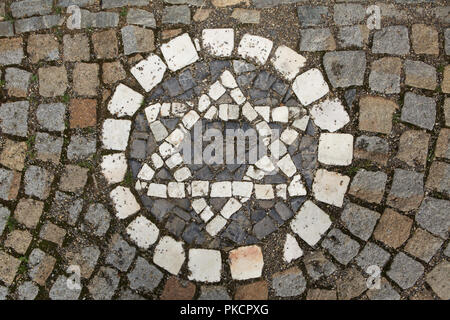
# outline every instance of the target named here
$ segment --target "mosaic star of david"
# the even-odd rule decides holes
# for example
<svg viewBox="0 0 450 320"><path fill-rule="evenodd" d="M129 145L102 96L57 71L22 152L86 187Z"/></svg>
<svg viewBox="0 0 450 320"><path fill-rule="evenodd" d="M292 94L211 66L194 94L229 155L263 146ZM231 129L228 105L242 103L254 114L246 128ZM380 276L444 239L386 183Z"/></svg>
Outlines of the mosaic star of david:
<svg viewBox="0 0 450 320"><path fill-rule="evenodd" d="M303 255L295 237L300 238L310 246L315 246L332 225L329 215L319 207L320 203L342 207L349 180L347 176L334 172L332 168L351 165L353 155L353 135L338 132L351 120L340 100L332 97L320 70L316 68L307 69L305 58L288 47L280 46L272 53L273 43L268 39L248 34L244 35L235 51L233 29L209 29L203 31L202 46L187 34L177 37L160 47L164 60L156 54L152 54L132 68L131 72L142 88L133 89L123 84L119 84L107 106L111 116L104 121L102 135L103 148L108 151L102 160L102 171L112 190L110 194L118 219L129 221L127 232L131 240L140 248L152 252L154 264L177 276L187 260L188 279L201 282L220 282L223 273L222 255L227 253L232 279L245 280L261 276L264 258L258 243L287 223L293 234L287 234L284 249L284 259L287 264ZM180 147L188 132L198 123L220 128L248 126L255 129L269 151L252 164L194 165L184 162ZM128 168L133 172L134 188L121 186ZM268 60L275 73L265 71L264 66ZM279 138L274 139L274 130L280 130ZM214 72L203 72L205 66L212 70L214 65ZM185 249L190 247L186 258Z"/></svg>

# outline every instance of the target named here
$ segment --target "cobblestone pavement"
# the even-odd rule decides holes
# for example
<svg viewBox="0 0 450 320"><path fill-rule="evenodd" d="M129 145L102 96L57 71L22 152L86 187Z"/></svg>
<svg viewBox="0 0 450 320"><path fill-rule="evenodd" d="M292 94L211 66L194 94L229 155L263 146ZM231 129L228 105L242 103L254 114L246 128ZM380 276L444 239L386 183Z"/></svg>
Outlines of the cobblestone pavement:
<svg viewBox="0 0 450 320"><path fill-rule="evenodd" d="M449 229L450 225L450 5L444 0L343 1L263 0L1 0L0 15L0 299L412 299L450 299ZM211 145L193 138L195 129L214 129L217 135L230 129L255 130L259 138L245 146L247 156L260 141L269 151L251 162L238 164L188 164L182 144L193 139L193 157ZM214 156L228 155L229 151L216 149Z"/></svg>

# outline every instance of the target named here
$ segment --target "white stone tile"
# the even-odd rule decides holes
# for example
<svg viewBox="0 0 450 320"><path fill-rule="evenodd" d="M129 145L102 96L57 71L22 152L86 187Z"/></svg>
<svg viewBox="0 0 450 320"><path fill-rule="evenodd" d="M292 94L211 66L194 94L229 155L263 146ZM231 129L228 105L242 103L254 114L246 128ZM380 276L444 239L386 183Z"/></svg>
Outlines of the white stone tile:
<svg viewBox="0 0 450 320"><path fill-rule="evenodd" d="M151 91L155 86L159 84L162 80L167 67L161 59L160 57L154 54L150 54L150 55L147 59L143 60L131 69L132 74L143 88L147 92Z"/></svg>
<svg viewBox="0 0 450 320"><path fill-rule="evenodd" d="M290 128L286 128L282 133L280 137L280 140L284 142L285 144L290 145L295 142L295 141L299 135L299 133L295 130Z"/></svg>
<svg viewBox="0 0 450 320"><path fill-rule="evenodd" d="M188 107L186 104L177 102L175 102L171 104L171 114L177 117L183 117L186 112L187 112L188 108Z"/></svg>
<svg viewBox="0 0 450 320"><path fill-rule="evenodd" d="M240 107L237 105L233 104L229 104L228 107L228 120L237 120L239 119L240 111Z"/></svg>
<svg viewBox="0 0 450 320"><path fill-rule="evenodd" d="M186 33L173 39L167 43L161 45L160 49L168 66L171 71L176 71L181 69L195 62L199 59L197 52L193 43L191 39L187 33Z"/></svg>
<svg viewBox="0 0 450 320"><path fill-rule="evenodd" d="M214 213L209 206L205 208L200 215L201 219L206 223L207 222L214 217Z"/></svg>
<svg viewBox="0 0 450 320"><path fill-rule="evenodd" d="M161 109L160 113L161 117L168 117L170 116L171 108L171 103L164 103L161 105Z"/></svg>
<svg viewBox="0 0 450 320"><path fill-rule="evenodd" d="M121 151L125 151L127 147L131 126L131 120L126 120L106 119L103 124L102 134L102 138L103 148L105 149Z"/></svg>
<svg viewBox="0 0 450 320"><path fill-rule="evenodd" d="M235 102L236 103L239 105L242 105L246 100L246 99L241 90L239 89L241 88L236 88L230 91L230 95Z"/></svg>
<svg viewBox="0 0 450 320"><path fill-rule="evenodd" d="M273 45L272 41L266 38L249 34L245 34L242 38L238 47L238 54L245 59L249 59L254 61L261 65L265 64L272 50Z"/></svg>
<svg viewBox="0 0 450 320"><path fill-rule="evenodd" d="M142 249L147 249L157 241L159 234L159 230L156 225L146 218L142 216L139 216L133 221L129 224L126 230L130 238L136 245Z"/></svg>
<svg viewBox="0 0 450 320"><path fill-rule="evenodd" d="M191 128L200 118L200 117L196 111L192 110L185 114L185 115L182 120L182 122L185 128L187 129L191 129Z"/></svg>
<svg viewBox="0 0 450 320"><path fill-rule="evenodd" d="M291 235L287 233L286 238L286 239L283 250L283 260L287 263L289 263L299 258L303 255L303 251L302 250L298 244L297 240Z"/></svg>
<svg viewBox="0 0 450 320"><path fill-rule="evenodd" d="M231 27L227 29L204 29L202 32L202 45L204 49L211 55L219 57L226 57L231 56L232 52L234 48L234 31Z"/></svg>
<svg viewBox="0 0 450 320"><path fill-rule="evenodd" d="M286 200L287 198L287 185L285 184L279 184L275 186L276 196L278 197Z"/></svg>
<svg viewBox="0 0 450 320"><path fill-rule="evenodd" d="M178 128L177 128L169 134L165 140L177 148L181 145L185 137L185 132Z"/></svg>
<svg viewBox="0 0 450 320"><path fill-rule="evenodd" d="M211 106L213 107L210 107L206 113L205 112L204 118L210 120L215 119L217 117L218 113L218 111L216 107L215 106Z"/></svg>
<svg viewBox="0 0 450 320"><path fill-rule="evenodd" d="M220 251L216 250L202 249L189 249L189 255L188 268L190 273L187 279L202 282L206 282L211 283L220 282L221 278L222 262L221 255Z"/></svg>
<svg viewBox="0 0 450 320"><path fill-rule="evenodd" d="M164 142L159 146L159 150L161 157L165 159L166 158L176 153L176 149L170 144L166 142Z"/></svg>
<svg viewBox="0 0 450 320"><path fill-rule="evenodd" d="M199 112L203 112L208 109L211 103L209 96L205 94L204 94L200 96L198 104L198 110Z"/></svg>
<svg viewBox="0 0 450 320"><path fill-rule="evenodd" d="M319 69L314 68L307 71L298 76L293 83L292 88L299 100L302 105L306 106L317 100L321 98L329 92L329 88L327 83L325 81L322 74Z"/></svg>
<svg viewBox="0 0 450 320"><path fill-rule="evenodd" d="M232 89L237 88L238 86L234 77L230 71L228 70L226 70L221 74L220 79L220 80L223 86L227 88Z"/></svg>
<svg viewBox="0 0 450 320"><path fill-rule="evenodd" d="M310 114L314 122L317 126L323 130L327 130L331 132L335 132L345 126L350 120L349 116L341 102L337 99L328 99L324 101L313 106L310 111Z"/></svg>
<svg viewBox="0 0 450 320"><path fill-rule="evenodd" d="M266 172L271 172L275 170L276 169L275 166L271 160L267 155L265 155L256 162L255 165L258 168Z"/></svg>
<svg viewBox="0 0 450 320"><path fill-rule="evenodd" d="M119 84L116 89L108 105L108 110L111 114L119 117L128 116L132 116L140 107L144 98L141 94L122 84Z"/></svg>
<svg viewBox="0 0 450 320"><path fill-rule="evenodd" d="M167 198L167 186L163 184L151 183L150 183L148 188L147 195L150 197L163 198Z"/></svg>
<svg viewBox="0 0 450 320"><path fill-rule="evenodd" d="M279 168L286 176L291 177L297 172L297 169L289 154L286 154L284 157L277 162L277 165Z"/></svg>
<svg viewBox="0 0 450 320"><path fill-rule="evenodd" d="M260 180L265 176L265 172L264 171L254 167L253 165L249 165L247 170L246 175L252 179L256 180Z"/></svg>
<svg viewBox="0 0 450 320"><path fill-rule="evenodd" d="M232 193L231 188L231 181L223 181L219 182L215 182L211 183L211 191L210 196L213 197L231 197Z"/></svg>
<svg viewBox="0 0 450 320"><path fill-rule="evenodd" d="M283 123L287 123L289 120L289 112L288 107L284 106L280 106L272 109L272 121L277 122Z"/></svg>
<svg viewBox="0 0 450 320"><path fill-rule="evenodd" d="M293 121L292 126L302 131L306 131L307 127L307 126L309 122L310 117L308 116L304 116L300 118Z"/></svg>
<svg viewBox="0 0 450 320"><path fill-rule="evenodd" d="M200 198L192 201L192 207L197 214L201 213L207 206L207 203L205 199L204 198Z"/></svg>
<svg viewBox="0 0 450 320"><path fill-rule="evenodd" d="M323 169L316 170L314 181L312 187L313 193L315 198L319 201L339 207L342 207L345 194L347 190L350 179L348 176L341 175L341 174Z"/></svg>
<svg viewBox="0 0 450 320"><path fill-rule="evenodd" d="M155 173L155 171L149 166L145 163L144 163L139 172L136 178L147 181L151 181Z"/></svg>
<svg viewBox="0 0 450 320"><path fill-rule="evenodd" d="M226 88L218 81L215 82L215 83L210 86L208 94L213 100L216 100L220 98L226 92Z"/></svg>
<svg viewBox="0 0 450 320"><path fill-rule="evenodd" d="M237 200L231 197L223 207L220 213L224 218L228 219L236 212L242 207L242 204Z"/></svg>
<svg viewBox="0 0 450 320"><path fill-rule="evenodd" d="M253 184L252 182L240 181L233 181L232 184L232 190L233 196L236 196L250 198L252 194L253 188Z"/></svg>
<svg viewBox="0 0 450 320"><path fill-rule="evenodd" d="M171 274L176 275L178 274L185 260L185 253L183 247L183 243L179 242L172 238L168 236L163 236L160 240L157 245L154 252L153 261L155 264L171 273Z"/></svg>
<svg viewBox="0 0 450 320"><path fill-rule="evenodd" d="M261 250L259 246L253 245L251 246L241 247L230 251L229 256L230 269L231 273L232 279L237 280L245 280L250 279L257 278L261 277L263 269L264 264L263 255Z"/></svg>
<svg viewBox="0 0 450 320"><path fill-rule="evenodd" d="M152 163L154 167L158 169L162 167L164 165L164 161L163 160L158 153L153 153L151 157Z"/></svg>
<svg viewBox="0 0 450 320"><path fill-rule="evenodd" d="M352 164L353 154L353 137L351 134L329 133L322 133L319 138L318 155L318 161L324 164L331 165L346 166Z"/></svg>
<svg viewBox="0 0 450 320"><path fill-rule="evenodd" d="M151 123L158 119L159 114L161 109L161 104L159 103L155 104L153 104L148 106L144 111L148 122Z"/></svg>
<svg viewBox="0 0 450 320"><path fill-rule="evenodd" d="M217 235L225 226L227 224L227 220L221 216L220 215L216 215L206 226L206 231L213 237Z"/></svg>
<svg viewBox="0 0 450 320"><path fill-rule="evenodd" d="M311 246L313 246L319 241L329 228L332 223L328 215L312 202L308 200L303 205L299 211L295 216L290 225L292 230L301 238L307 243Z"/></svg>
<svg viewBox="0 0 450 320"><path fill-rule="evenodd" d="M169 182L167 188L168 193L168 197L173 198L185 198L185 187L184 183L174 182Z"/></svg>
<svg viewBox="0 0 450 320"><path fill-rule="evenodd" d="M255 106L254 109L266 122L270 122L270 114L271 108L268 106Z"/></svg>
<svg viewBox="0 0 450 320"><path fill-rule="evenodd" d="M306 62L306 58L299 54L295 51L285 46L280 46L275 50L274 56L271 60L274 67L284 78L290 81L294 79L296 75L300 72L300 69L304 66Z"/></svg>
<svg viewBox="0 0 450 320"><path fill-rule="evenodd" d="M172 169L182 163L183 163L183 159L180 153L176 153L172 155L171 155L165 162L169 169Z"/></svg>
<svg viewBox="0 0 450 320"><path fill-rule="evenodd" d="M178 182L182 182L188 179L192 176L191 171L186 167L182 167L174 172L174 177Z"/></svg>
<svg viewBox="0 0 450 320"><path fill-rule="evenodd" d="M299 196L303 196L307 194L307 192L302 182L301 177L299 174L293 177L288 187L288 191L290 196L292 197Z"/></svg>
<svg viewBox="0 0 450 320"><path fill-rule="evenodd" d="M140 210L140 207L136 200L134 196L131 192L129 188L121 187L123 186L118 186L109 193L116 211L116 216L120 219L125 219L130 216L134 214Z"/></svg>
<svg viewBox="0 0 450 320"><path fill-rule="evenodd" d="M168 136L168 132L165 126L159 121L155 121L149 124L150 128L156 141L159 142L163 140Z"/></svg>
<svg viewBox="0 0 450 320"><path fill-rule="evenodd" d="M274 194L273 186L269 184L255 184L254 186L254 190L256 199L267 200L273 199L275 197Z"/></svg>
<svg viewBox="0 0 450 320"><path fill-rule="evenodd" d="M266 137L270 136L272 133L272 131L270 127L267 122L263 121L256 123L256 129L261 136Z"/></svg>
<svg viewBox="0 0 450 320"><path fill-rule="evenodd" d="M128 167L126 158L124 153L117 153L113 154L102 156L101 169L102 173L109 184L113 184L121 182L124 178Z"/></svg>
<svg viewBox="0 0 450 320"><path fill-rule="evenodd" d="M275 160L274 161L275 163L277 159L279 159L287 153L287 149L283 142L280 141L280 139L277 139L269 145L269 149L271 153L271 158Z"/></svg>
<svg viewBox="0 0 450 320"><path fill-rule="evenodd" d="M224 121L228 121L228 104L223 104L219 105L219 118Z"/></svg>
<svg viewBox="0 0 450 320"><path fill-rule="evenodd" d="M193 181L191 182L192 196L195 197L199 197L208 196L209 192L209 181Z"/></svg>
<svg viewBox="0 0 450 320"><path fill-rule="evenodd" d="M251 122L257 118L258 114L248 101L247 103L245 103L242 109L242 113L244 117L245 117Z"/></svg>

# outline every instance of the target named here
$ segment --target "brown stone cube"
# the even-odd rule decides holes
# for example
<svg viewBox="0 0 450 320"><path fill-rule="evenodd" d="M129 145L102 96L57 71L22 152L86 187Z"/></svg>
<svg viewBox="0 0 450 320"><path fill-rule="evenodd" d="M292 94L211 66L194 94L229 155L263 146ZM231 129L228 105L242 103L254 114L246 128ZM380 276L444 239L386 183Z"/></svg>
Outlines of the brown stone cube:
<svg viewBox="0 0 450 320"><path fill-rule="evenodd" d="M59 67L43 67L39 69L39 92L41 96L48 97L63 96L68 86L67 72L64 66Z"/></svg>
<svg viewBox="0 0 450 320"><path fill-rule="evenodd" d="M20 223L24 224L28 228L32 229L36 227L39 222L41 216L44 208L44 202L31 199L21 199L17 205L14 214L15 219Z"/></svg>
<svg viewBox="0 0 450 320"><path fill-rule="evenodd" d="M83 34L76 34L74 35L64 35L63 39L64 47L64 61L72 62L85 61L90 61L90 54L89 41L88 37Z"/></svg>
<svg viewBox="0 0 450 320"><path fill-rule="evenodd" d="M96 110L97 106L97 101L93 99L72 99L70 105L69 109L70 113L70 128L83 128L95 126L97 121L97 114Z"/></svg>
<svg viewBox="0 0 450 320"><path fill-rule="evenodd" d="M428 152L428 146L430 138L430 135L424 131L408 130L403 133L400 138L399 150L396 157L398 159L413 167L420 167L421 170L425 169Z"/></svg>
<svg viewBox="0 0 450 320"><path fill-rule="evenodd" d="M57 225L50 223L46 223L43 227L40 232L40 237L45 240L48 241L52 242L60 246L62 246L66 234L66 230L57 226Z"/></svg>
<svg viewBox="0 0 450 320"><path fill-rule="evenodd" d="M393 248L397 248L403 244L407 240L409 236L413 221L409 218L394 211L390 209L386 209L381 217L377 226L376 226L373 236L378 240Z"/></svg>
<svg viewBox="0 0 450 320"><path fill-rule="evenodd" d="M99 68L98 64L78 63L75 66L73 73L73 88L75 93L80 96L96 96L99 83Z"/></svg>
<svg viewBox="0 0 450 320"><path fill-rule="evenodd" d="M5 247L7 247L11 248L20 254L25 254L31 242L33 237L32 236L28 231L18 230L13 230L10 234L9 233L5 242Z"/></svg>
<svg viewBox="0 0 450 320"><path fill-rule="evenodd" d="M5 142L2 150L0 156L0 163L5 166L11 169L19 171L23 171L26 156L27 146L26 142L18 142L5 138Z"/></svg>
<svg viewBox="0 0 450 320"><path fill-rule="evenodd" d="M29 56L32 63L36 63L42 60L47 61L54 61L60 58L59 49L59 44L57 40L53 35L47 34L37 34L35 35L31 35L28 39L27 51Z"/></svg>
<svg viewBox="0 0 450 320"><path fill-rule="evenodd" d="M398 108L397 104L390 100L383 98L379 97L365 96L360 99L360 103L359 128L361 130L372 132L377 132L386 134L390 134L392 127L392 122L393 114Z"/></svg>
<svg viewBox="0 0 450 320"><path fill-rule="evenodd" d="M62 191L78 193L83 191L83 189L87 181L87 174L89 169L74 165L66 165L65 170L62 175L60 180L59 189Z"/></svg>
<svg viewBox="0 0 450 320"><path fill-rule="evenodd" d="M22 262L18 259L14 257L9 255L2 251L0 251L0 280L1 280L7 284L5 285L11 285L13 282L18 269L21 263Z"/></svg>
<svg viewBox="0 0 450 320"><path fill-rule="evenodd" d="M196 285L191 282L177 278L178 277L171 276L167 281L164 288L163 292L160 297L161 300L192 300L195 294L196 290Z"/></svg>
<svg viewBox="0 0 450 320"><path fill-rule="evenodd" d="M110 30L106 31L97 32L92 35L92 41L95 55L99 59L112 59L118 57L118 42L115 30Z"/></svg>
<svg viewBox="0 0 450 320"><path fill-rule="evenodd" d="M257 282L237 287L236 292L234 298L236 300L267 300L268 298L268 285L266 281L262 280Z"/></svg>
<svg viewBox="0 0 450 320"><path fill-rule="evenodd" d="M412 43L413 49L416 54L422 54L439 55L439 45L438 32L433 26L429 26L424 24L414 24L412 27Z"/></svg>
<svg viewBox="0 0 450 320"><path fill-rule="evenodd" d="M102 66L103 73L102 78L104 83L107 84L112 84L117 82L126 78L126 73L122 65L119 61L115 61L115 62L108 63L104 63Z"/></svg>

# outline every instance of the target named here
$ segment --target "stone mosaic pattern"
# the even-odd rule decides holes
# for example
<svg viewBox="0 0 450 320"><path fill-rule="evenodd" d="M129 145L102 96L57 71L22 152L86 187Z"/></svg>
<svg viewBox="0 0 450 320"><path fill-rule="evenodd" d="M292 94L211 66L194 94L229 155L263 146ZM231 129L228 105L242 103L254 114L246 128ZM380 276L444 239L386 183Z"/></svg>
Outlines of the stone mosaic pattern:
<svg viewBox="0 0 450 320"><path fill-rule="evenodd" d="M430 3L397 1L380 2L382 29L367 29L366 3L347 1L306 4L301 1L241 0L182 1L114 0L25 0L0 3L0 299L390 299L449 299L449 197L450 55L449 8L444 0ZM186 165L178 148L186 132L191 132L197 122L204 128L255 128L270 152L253 163L237 165ZM75 4L81 8L80 29L69 25L67 8ZM368 289L366 282L374 265L380 268L380 289ZM69 287L74 274L79 274L80 287ZM271 141L272 131L279 129L282 135ZM269 156L280 153L276 162Z"/></svg>

